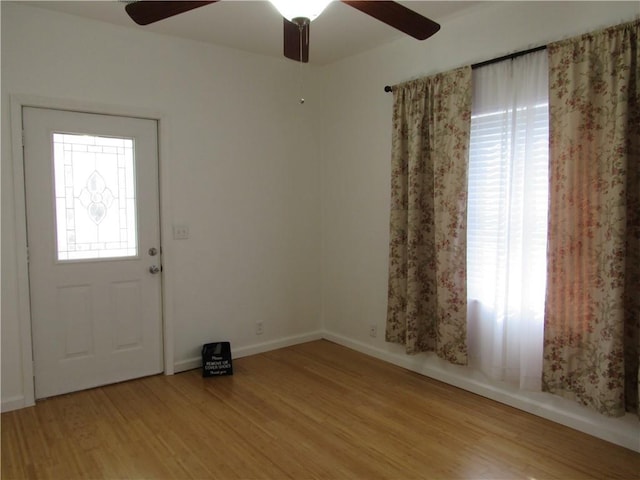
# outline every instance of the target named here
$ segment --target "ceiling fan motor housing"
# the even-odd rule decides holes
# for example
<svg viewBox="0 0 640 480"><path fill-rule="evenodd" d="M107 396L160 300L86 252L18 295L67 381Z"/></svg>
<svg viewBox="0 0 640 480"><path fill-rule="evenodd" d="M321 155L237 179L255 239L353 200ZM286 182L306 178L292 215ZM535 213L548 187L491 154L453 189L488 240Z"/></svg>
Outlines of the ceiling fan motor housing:
<svg viewBox="0 0 640 480"><path fill-rule="evenodd" d="M310 24L310 19L305 17L296 17L291 19L291 22L294 23L300 27L301 29Z"/></svg>

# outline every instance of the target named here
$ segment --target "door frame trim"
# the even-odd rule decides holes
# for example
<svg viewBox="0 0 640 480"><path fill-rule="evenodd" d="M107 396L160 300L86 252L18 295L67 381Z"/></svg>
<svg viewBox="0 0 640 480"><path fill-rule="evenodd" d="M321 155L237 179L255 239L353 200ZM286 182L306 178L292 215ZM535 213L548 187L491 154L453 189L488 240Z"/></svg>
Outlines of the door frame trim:
<svg viewBox="0 0 640 480"><path fill-rule="evenodd" d="M174 317L173 280L171 274L173 261L170 224L163 219L171 218L170 186L168 180L171 176L170 166L167 160L170 150L168 118L163 113L142 107L102 104L63 98L52 98L33 95L14 94L10 96L11 120L11 135L13 170L15 226L16 266L18 294L17 307L23 391L22 407L35 406L35 393L30 295L27 242L26 191L24 169L24 154L22 142L23 108L29 107L138 118L154 120L158 126L158 148L160 239L162 250L163 269L162 288L162 329L163 366L165 375L174 375ZM16 398L13 404L17 409L20 402Z"/></svg>

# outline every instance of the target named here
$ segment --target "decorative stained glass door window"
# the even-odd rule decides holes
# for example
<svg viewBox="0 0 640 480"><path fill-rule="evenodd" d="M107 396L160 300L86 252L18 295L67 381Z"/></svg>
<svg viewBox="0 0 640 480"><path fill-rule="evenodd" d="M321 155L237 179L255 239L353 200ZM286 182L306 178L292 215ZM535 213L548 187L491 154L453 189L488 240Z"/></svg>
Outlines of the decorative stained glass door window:
<svg viewBox="0 0 640 480"><path fill-rule="evenodd" d="M57 261L136 257L138 252L137 235L135 177L133 146L133 139L59 133L53 133L57 253Z"/></svg>

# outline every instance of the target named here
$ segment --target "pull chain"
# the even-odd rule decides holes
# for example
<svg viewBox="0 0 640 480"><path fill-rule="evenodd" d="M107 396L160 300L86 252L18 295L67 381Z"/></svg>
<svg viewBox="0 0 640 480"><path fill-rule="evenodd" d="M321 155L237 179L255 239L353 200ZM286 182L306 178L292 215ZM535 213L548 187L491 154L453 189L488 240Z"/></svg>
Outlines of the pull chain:
<svg viewBox="0 0 640 480"><path fill-rule="evenodd" d="M305 101L303 94L303 44L304 24L300 22L299 27L300 36L299 34L300 41L299 44L299 82L300 98L299 103L304 105Z"/></svg>

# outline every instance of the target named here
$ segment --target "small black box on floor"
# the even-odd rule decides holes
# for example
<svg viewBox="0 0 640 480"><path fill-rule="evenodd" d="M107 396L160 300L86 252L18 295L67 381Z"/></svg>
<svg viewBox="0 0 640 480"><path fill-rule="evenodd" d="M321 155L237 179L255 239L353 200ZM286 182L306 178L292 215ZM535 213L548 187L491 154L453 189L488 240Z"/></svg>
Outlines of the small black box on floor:
<svg viewBox="0 0 640 480"><path fill-rule="evenodd" d="M230 342L215 342L213 343L204 344L202 348L202 365L203 377L219 376L226 375L233 375L232 360L231 353Z"/></svg>

